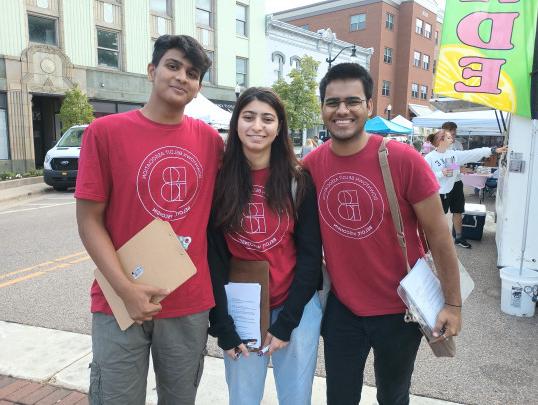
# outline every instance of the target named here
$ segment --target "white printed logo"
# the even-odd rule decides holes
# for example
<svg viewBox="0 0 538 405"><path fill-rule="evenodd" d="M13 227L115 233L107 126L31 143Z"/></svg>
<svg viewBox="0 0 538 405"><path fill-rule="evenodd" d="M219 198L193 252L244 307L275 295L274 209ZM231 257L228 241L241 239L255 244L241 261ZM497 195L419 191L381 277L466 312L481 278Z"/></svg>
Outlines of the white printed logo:
<svg viewBox="0 0 538 405"><path fill-rule="evenodd" d="M244 215L244 216L241 222L241 226L244 231L249 234L266 234L266 222L264 214L264 208L263 203L248 203L248 215Z"/></svg>
<svg viewBox="0 0 538 405"><path fill-rule="evenodd" d="M277 245L284 237L290 225L290 218L287 211L280 215L275 215L274 221L269 221L266 214L265 193L263 186L254 185L251 201L246 208L241 221L241 226L242 232L231 232L229 236L235 241L249 250L255 250L261 252L267 251Z"/></svg>
<svg viewBox="0 0 538 405"><path fill-rule="evenodd" d="M343 190L338 193L338 203L339 201L338 212L342 219L347 220L360 221L360 213L358 197L357 190Z"/></svg>
<svg viewBox="0 0 538 405"><path fill-rule="evenodd" d="M384 212L384 204L378 189L369 179L359 174L348 172L336 173L326 180L320 190L318 201L320 213L323 220L331 229L340 235L348 238L359 239L368 237L378 229L382 221Z"/></svg>
<svg viewBox="0 0 538 405"><path fill-rule="evenodd" d="M203 168L197 158L188 150L175 146L167 146L155 150L148 154L139 167L137 178L137 191L139 199L146 211L153 217L169 221L174 221L185 217L192 208L198 196L203 176Z"/></svg>
<svg viewBox="0 0 538 405"><path fill-rule="evenodd" d="M186 196L186 188L187 184L186 175L186 167L168 167L164 169L162 175L164 184L161 188L161 196L165 201L170 202L176 202L183 201Z"/></svg>

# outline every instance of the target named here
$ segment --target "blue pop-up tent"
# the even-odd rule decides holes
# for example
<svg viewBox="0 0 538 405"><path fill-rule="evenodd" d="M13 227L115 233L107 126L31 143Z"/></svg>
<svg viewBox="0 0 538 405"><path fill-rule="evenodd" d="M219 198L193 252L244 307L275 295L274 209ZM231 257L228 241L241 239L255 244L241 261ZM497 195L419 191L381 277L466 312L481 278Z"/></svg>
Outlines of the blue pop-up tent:
<svg viewBox="0 0 538 405"><path fill-rule="evenodd" d="M412 133L412 129L408 128L387 120L379 116L376 116L366 122L365 126L365 130L368 132L380 134L391 134L406 135Z"/></svg>

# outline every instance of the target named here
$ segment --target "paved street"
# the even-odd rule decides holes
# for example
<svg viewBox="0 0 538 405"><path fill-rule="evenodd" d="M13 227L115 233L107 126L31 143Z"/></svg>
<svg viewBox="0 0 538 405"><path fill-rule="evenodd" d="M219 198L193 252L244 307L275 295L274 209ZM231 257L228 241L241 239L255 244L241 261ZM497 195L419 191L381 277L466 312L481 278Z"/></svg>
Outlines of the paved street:
<svg viewBox="0 0 538 405"><path fill-rule="evenodd" d="M75 214L75 203L72 192L60 193L52 192L45 195L0 209L0 227L3 231L0 237L0 244L3 251L0 269L0 292L3 304L0 310L0 319L26 324L71 331L89 333L89 324L90 320L88 291L91 281L92 262L84 250L77 233Z"/></svg>
<svg viewBox="0 0 538 405"><path fill-rule="evenodd" d="M500 282L495 263L494 224L490 214L482 241L475 241L471 250L457 249L460 258L475 280L476 287L464 309L464 330L458 341L458 356L454 359L434 359L424 342L419 353L412 388L413 394L469 404L519 404L534 403L538 395L538 369L536 333L538 318L516 318L500 313ZM77 235L73 192L50 192L12 205L0 205L0 244L1 248L0 265L0 320L88 334L90 329L89 299L88 295L93 264L86 254ZM366 372L366 384L374 385L372 365L368 364ZM212 356L219 356L214 340L210 340L209 351ZM321 351L317 375L324 375ZM487 199L488 211L492 211L494 200Z"/></svg>

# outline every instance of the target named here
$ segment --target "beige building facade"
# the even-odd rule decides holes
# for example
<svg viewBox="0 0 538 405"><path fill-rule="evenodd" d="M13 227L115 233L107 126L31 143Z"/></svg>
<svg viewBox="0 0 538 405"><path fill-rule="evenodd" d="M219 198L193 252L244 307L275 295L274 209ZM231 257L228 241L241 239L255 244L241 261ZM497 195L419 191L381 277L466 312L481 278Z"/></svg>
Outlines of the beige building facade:
<svg viewBox="0 0 538 405"><path fill-rule="evenodd" d="M197 38L213 61L213 66L204 78L202 91L205 96L222 106L233 106L236 86L262 85L264 80L265 35L264 28L264 2L254 0L3 0L0 18L0 171L24 172L42 166L45 154L60 136L59 110L66 91L77 85L88 95L96 116L126 111L141 107L148 98L151 88L146 75L147 64L150 60L154 41L162 34L186 34Z"/></svg>

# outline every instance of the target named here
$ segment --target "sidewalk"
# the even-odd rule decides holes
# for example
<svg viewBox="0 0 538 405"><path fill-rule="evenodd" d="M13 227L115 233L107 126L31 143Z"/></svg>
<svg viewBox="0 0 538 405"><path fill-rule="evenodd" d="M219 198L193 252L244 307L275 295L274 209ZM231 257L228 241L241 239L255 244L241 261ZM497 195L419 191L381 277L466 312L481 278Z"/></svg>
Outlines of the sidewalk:
<svg viewBox="0 0 538 405"><path fill-rule="evenodd" d="M91 360L91 337L87 335L0 321L0 405L15 404L33 404L46 405L56 403L63 404L86 404L86 398L82 393L88 392L89 370L88 366ZM204 371L196 402L197 405L207 405L226 404L228 400L222 359L206 356ZM325 404L325 378L315 377L313 388L312 404L318 405ZM271 372L268 372L265 394L262 405L278 404L274 380ZM454 403L416 396L411 396L411 405L449 405ZM157 404L154 375L149 372L146 404ZM364 386L361 403L366 404L376 404L374 387Z"/></svg>
<svg viewBox="0 0 538 405"><path fill-rule="evenodd" d="M0 182L0 203L11 202L24 199L33 196L51 191L53 188L44 183L43 176L40 177L36 177L21 179L4 181Z"/></svg>

